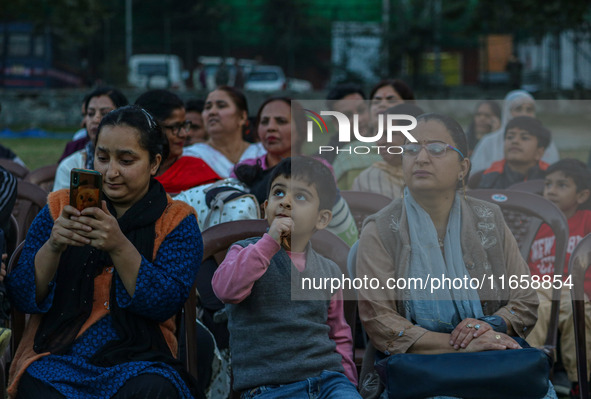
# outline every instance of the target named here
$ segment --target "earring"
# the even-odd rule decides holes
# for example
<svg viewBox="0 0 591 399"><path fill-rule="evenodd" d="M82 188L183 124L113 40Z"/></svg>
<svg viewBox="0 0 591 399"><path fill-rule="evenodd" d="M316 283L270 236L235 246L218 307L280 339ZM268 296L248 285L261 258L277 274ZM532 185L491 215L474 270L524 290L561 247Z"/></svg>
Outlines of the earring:
<svg viewBox="0 0 591 399"><path fill-rule="evenodd" d="M460 174L459 180L461 180L462 184L462 186L463 196L466 201L466 188L465 181L462 174L461 176Z"/></svg>

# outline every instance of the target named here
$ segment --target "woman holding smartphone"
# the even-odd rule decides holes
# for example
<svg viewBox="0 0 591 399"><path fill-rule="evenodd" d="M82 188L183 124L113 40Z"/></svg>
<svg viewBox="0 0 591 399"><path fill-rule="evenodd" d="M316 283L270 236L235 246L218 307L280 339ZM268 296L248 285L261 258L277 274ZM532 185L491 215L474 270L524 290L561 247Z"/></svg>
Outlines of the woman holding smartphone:
<svg viewBox="0 0 591 399"><path fill-rule="evenodd" d="M21 311L32 315L10 369L9 393L12 398L82 398L93 397L116 398L186 398L203 396L180 362L175 359L177 348L174 317L185 302L197 272L202 254L202 240L192 208L167 196L161 184L153 178L166 154L165 137L161 129L147 112L136 106L126 106L113 111L103 118L97 132L94 168L103 175L103 200L100 205L79 211L70 205L67 189L49 194L48 204L38 215L30 229L18 264L6 279L12 304Z"/></svg>

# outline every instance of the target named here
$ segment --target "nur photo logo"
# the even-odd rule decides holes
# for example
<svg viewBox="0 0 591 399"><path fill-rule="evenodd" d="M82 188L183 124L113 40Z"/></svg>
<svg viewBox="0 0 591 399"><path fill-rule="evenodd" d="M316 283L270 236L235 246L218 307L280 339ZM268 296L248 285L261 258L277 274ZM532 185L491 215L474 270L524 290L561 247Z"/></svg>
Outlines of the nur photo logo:
<svg viewBox="0 0 591 399"><path fill-rule="evenodd" d="M319 145L318 154L336 151L336 153L345 152L361 155L368 154L372 152L386 151L391 154L402 154L404 148L394 145L386 145L392 142L393 134L403 134L408 141L412 143L418 142L409 132L417 126L417 122L415 116L400 114L382 114L377 116L377 132L371 133L367 132L360 132L359 115L355 114L348 116L341 112L324 110L317 112L305 108L307 120L307 142L314 143L314 130L323 134L329 134L328 125L323 117L332 117L332 125L338 129L338 143L343 144L348 144L354 141L375 145L353 145L343 148L327 145ZM385 135L385 143L383 139Z"/></svg>

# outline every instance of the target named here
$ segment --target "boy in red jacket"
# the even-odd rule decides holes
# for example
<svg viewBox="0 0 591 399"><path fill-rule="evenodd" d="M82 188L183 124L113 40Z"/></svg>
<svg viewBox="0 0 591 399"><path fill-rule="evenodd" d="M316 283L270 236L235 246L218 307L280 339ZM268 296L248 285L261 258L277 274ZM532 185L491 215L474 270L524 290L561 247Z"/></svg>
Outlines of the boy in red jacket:
<svg viewBox="0 0 591 399"><path fill-rule="evenodd" d="M582 238L591 232L591 172L583 162L573 159L563 159L550 166L545 179L544 197L558 206L567 218L569 227L569 237L566 256L564 265L559 265L556 274L566 277L568 270L568 262L575 247ZM561 334L560 348L562 361L574 390L576 390L577 376L577 370L571 296L569 287L564 287L561 296L558 328ZM540 228L532 245L528 262L532 276L554 275L555 269L555 237L550 227L544 223ZM538 322L526 340L533 346L543 346L549 326L552 291L541 288L537 290L540 302L538 310ZM591 267L585 275L585 306L587 347L589 352L591 338L591 305L588 300L591 295Z"/></svg>

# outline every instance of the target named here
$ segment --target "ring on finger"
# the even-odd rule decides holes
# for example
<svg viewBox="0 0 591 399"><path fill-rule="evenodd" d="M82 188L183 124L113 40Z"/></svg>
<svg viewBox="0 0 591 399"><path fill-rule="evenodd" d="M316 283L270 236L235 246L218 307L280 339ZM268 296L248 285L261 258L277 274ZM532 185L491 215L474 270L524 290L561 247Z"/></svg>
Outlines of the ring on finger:
<svg viewBox="0 0 591 399"><path fill-rule="evenodd" d="M468 328L473 328L473 325L470 323L469 323L465 326Z"/></svg>
<svg viewBox="0 0 591 399"><path fill-rule="evenodd" d="M479 330L481 327L481 325L479 324L477 324L473 327L477 330Z"/></svg>
<svg viewBox="0 0 591 399"><path fill-rule="evenodd" d="M498 340L500 340L501 336L498 334L494 336L496 337L495 338Z"/></svg>

